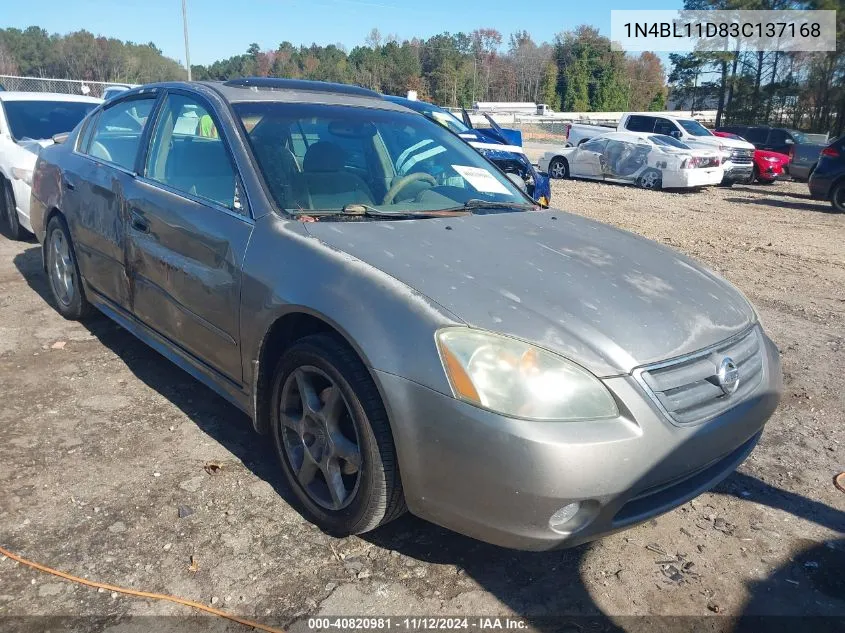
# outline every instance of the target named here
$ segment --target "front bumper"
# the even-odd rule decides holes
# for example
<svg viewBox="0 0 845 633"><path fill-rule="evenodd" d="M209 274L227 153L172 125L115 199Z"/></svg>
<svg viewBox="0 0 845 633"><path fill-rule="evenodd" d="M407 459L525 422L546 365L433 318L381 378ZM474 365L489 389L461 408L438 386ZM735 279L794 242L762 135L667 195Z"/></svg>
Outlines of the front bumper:
<svg viewBox="0 0 845 633"><path fill-rule="evenodd" d="M758 179L765 181L772 182L784 176L784 167L782 164L772 163L765 163L758 166L757 172L758 176Z"/></svg>
<svg viewBox="0 0 845 633"><path fill-rule="evenodd" d="M746 182L751 179L753 172L753 164L746 164L725 166L725 172L722 182Z"/></svg>
<svg viewBox="0 0 845 633"><path fill-rule="evenodd" d="M376 371L393 426L407 504L412 513L453 530L487 542L516 549L541 550L572 546L610 534L665 512L706 491L728 476L749 455L779 400L782 385L777 349L766 337L764 347L765 379L751 397L723 414L698 426L682 427L668 421L630 375L603 379L618 400L621 416L612 420L585 422L533 422L504 417L470 405L394 375ZM552 530L549 521L552 514L575 501L582 504L569 532Z"/></svg>
<svg viewBox="0 0 845 633"><path fill-rule="evenodd" d="M712 167L710 168L704 168L684 169L675 171L663 170L662 185L665 188L684 188L717 185L723 180L723 169L720 167Z"/></svg>

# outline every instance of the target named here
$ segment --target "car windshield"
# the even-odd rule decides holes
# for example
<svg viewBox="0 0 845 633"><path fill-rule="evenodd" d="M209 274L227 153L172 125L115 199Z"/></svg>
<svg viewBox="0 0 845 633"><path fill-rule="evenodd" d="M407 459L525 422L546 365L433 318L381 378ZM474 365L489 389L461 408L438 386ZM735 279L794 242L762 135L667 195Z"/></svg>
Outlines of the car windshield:
<svg viewBox="0 0 845 633"><path fill-rule="evenodd" d="M694 136L711 136L712 134L709 130L696 120L688 119L690 120L678 119L677 122L690 134Z"/></svg>
<svg viewBox="0 0 845 633"><path fill-rule="evenodd" d="M97 103L81 102L36 100L23 100L21 101L3 101L3 106L12 136L16 140L32 139L37 140L49 139L58 134L72 131L85 115L96 107Z"/></svg>
<svg viewBox="0 0 845 633"><path fill-rule="evenodd" d="M375 215L397 213L408 214L461 209L497 211L515 211L533 209L533 204L510 180L468 145L425 117L414 113L366 107L273 102L245 102L232 105L242 122L255 157L270 193L279 208L294 214L350 212L350 208Z"/></svg>
<svg viewBox="0 0 845 633"><path fill-rule="evenodd" d="M689 146L671 136L665 135L652 135L648 137L652 143L662 146L669 146L681 149L690 149Z"/></svg>

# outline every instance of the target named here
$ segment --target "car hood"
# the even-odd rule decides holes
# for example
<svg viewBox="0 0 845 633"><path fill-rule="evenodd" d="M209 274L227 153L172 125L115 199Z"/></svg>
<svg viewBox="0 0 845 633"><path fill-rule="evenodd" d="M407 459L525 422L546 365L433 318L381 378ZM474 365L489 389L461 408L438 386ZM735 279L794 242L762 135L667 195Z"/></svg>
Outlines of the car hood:
<svg viewBox="0 0 845 633"><path fill-rule="evenodd" d="M682 141L688 144L693 142L702 143L716 147L720 145L733 149L754 149L754 145L746 141L724 137L720 137L713 135L715 136L699 136L692 139L682 139Z"/></svg>
<svg viewBox="0 0 845 633"><path fill-rule="evenodd" d="M564 355L601 376L629 373L635 367L683 355L722 341L750 326L756 315L744 296L727 282L672 249L598 222L559 211L538 211L417 220L350 222L319 222L305 225L310 235L383 271L425 296L468 325L518 337Z"/></svg>

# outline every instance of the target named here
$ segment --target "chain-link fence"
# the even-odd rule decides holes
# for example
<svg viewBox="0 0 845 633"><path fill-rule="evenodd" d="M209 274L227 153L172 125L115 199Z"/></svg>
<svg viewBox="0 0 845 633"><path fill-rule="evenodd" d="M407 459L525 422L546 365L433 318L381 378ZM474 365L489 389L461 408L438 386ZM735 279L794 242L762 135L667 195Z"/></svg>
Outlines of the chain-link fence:
<svg viewBox="0 0 845 633"><path fill-rule="evenodd" d="M66 94L85 95L93 97L102 97L105 89L111 86L125 86L132 87L132 84L126 84L115 82L106 82L79 80L58 79L4 75L0 75L0 84L8 91L46 92Z"/></svg>

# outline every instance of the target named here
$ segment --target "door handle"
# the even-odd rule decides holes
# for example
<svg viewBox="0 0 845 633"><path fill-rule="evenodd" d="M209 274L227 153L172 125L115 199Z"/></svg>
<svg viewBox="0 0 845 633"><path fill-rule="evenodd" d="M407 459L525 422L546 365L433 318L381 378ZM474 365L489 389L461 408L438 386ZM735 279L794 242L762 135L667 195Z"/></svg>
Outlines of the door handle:
<svg viewBox="0 0 845 633"><path fill-rule="evenodd" d="M138 214L133 212L131 215L131 227L135 230L142 233L150 233L150 228L149 224L145 218Z"/></svg>

